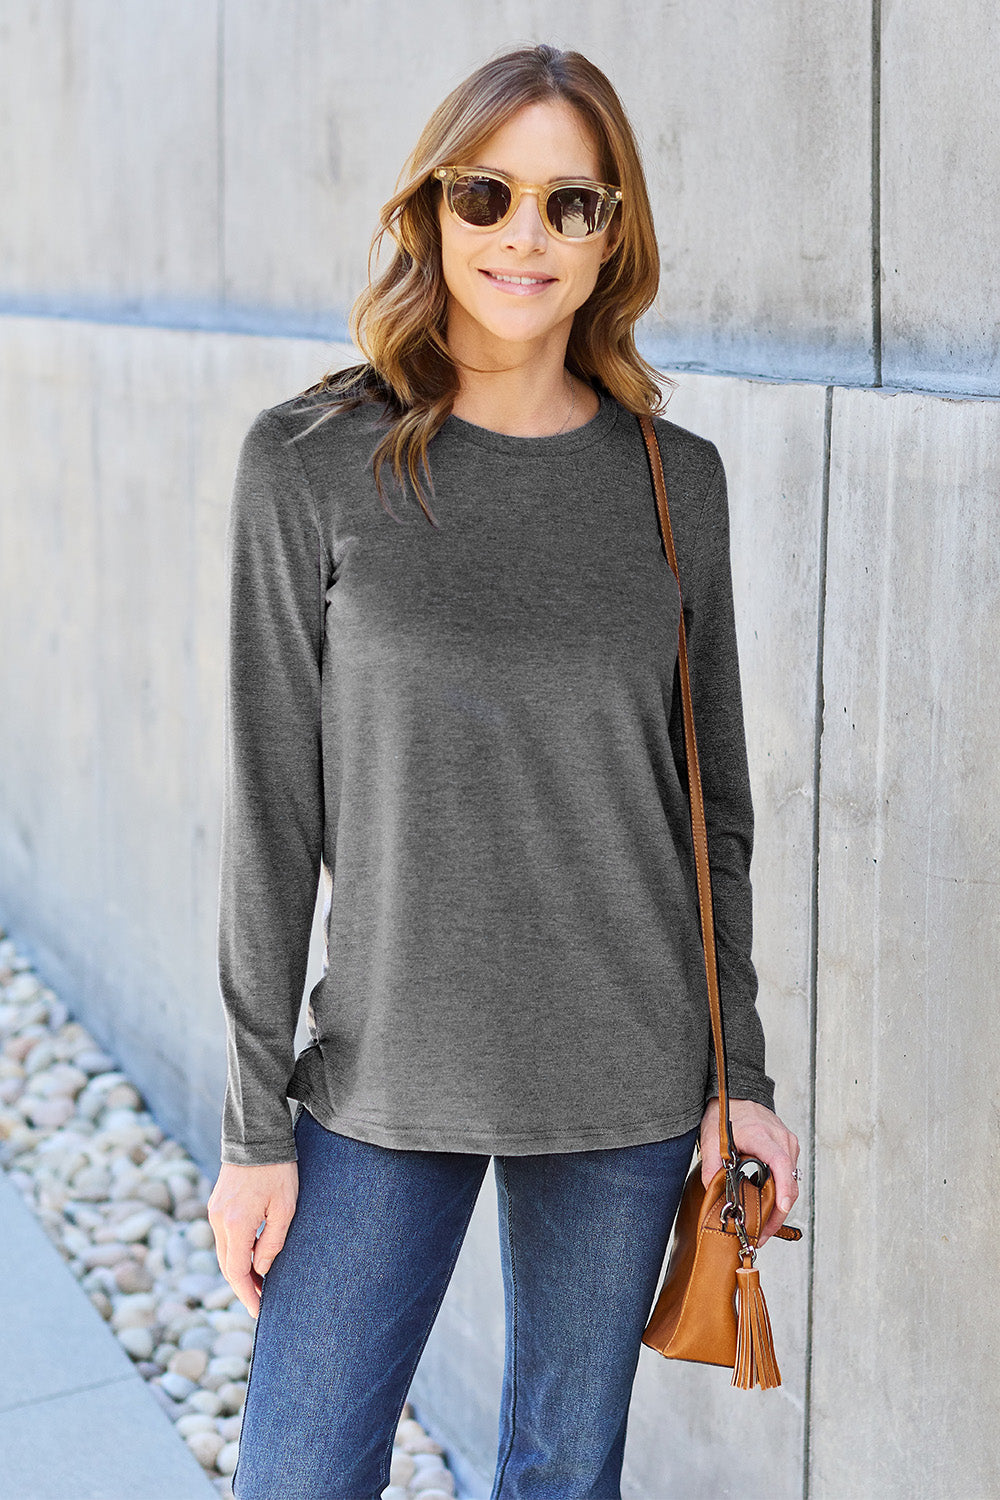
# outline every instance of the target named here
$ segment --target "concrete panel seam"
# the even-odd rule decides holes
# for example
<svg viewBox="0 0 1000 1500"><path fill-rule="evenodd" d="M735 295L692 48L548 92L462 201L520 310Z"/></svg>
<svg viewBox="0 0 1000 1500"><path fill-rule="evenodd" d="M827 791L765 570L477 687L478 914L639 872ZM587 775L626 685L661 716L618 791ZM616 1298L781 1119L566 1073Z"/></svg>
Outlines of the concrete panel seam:
<svg viewBox="0 0 1000 1500"><path fill-rule="evenodd" d="M131 304L0 294L0 329L4 320L70 323L81 326L141 329L150 332L210 333L231 337L268 338L340 346L351 349L355 361L360 358L345 322L334 313L308 314L284 308L188 301ZM838 391L858 390L875 391L881 395L916 395L951 401L1000 402L1000 395L971 384L929 385L897 380L887 385L882 381L880 349L878 383L844 377L831 381L828 371L807 375L770 369L730 368L675 360L657 339L639 338L638 349L654 367L664 372L746 381L757 384L820 387L831 385Z"/></svg>
<svg viewBox="0 0 1000 1500"><path fill-rule="evenodd" d="M875 388L882 386L882 306L881 215L881 0L872 0L871 85L871 185L872 205L871 209L872 259L872 330Z"/></svg>
<svg viewBox="0 0 1000 1500"><path fill-rule="evenodd" d="M828 544L832 445L832 422L834 387L828 385L825 396L822 481L817 590L817 641L815 671L816 684L813 759L812 861L810 898L809 1011L809 1089L807 1163L808 1203L808 1258L806 1276L806 1310L802 1485L803 1500L809 1500L810 1490L813 1321L815 1258L815 1177L817 1097L819 930L820 828L820 797L825 701L824 668Z"/></svg>
<svg viewBox="0 0 1000 1500"><path fill-rule="evenodd" d="M128 1371L123 1374L109 1377L99 1381L82 1383L23 1400L0 1405L0 1416L8 1415L15 1412L57 1401L73 1396L119 1384L132 1384L142 1379L133 1371Z"/></svg>
<svg viewBox="0 0 1000 1500"><path fill-rule="evenodd" d="M226 152L225 129L225 0L216 0L216 222L217 226L216 245L216 260L217 294L220 303L225 303L227 254L226 235Z"/></svg>
<svg viewBox="0 0 1000 1500"><path fill-rule="evenodd" d="M64 297L0 295L0 319L50 321L99 327L138 328L153 332L185 332L351 344L346 324L333 313L299 314L292 310L246 304L164 299L146 301L142 305Z"/></svg>

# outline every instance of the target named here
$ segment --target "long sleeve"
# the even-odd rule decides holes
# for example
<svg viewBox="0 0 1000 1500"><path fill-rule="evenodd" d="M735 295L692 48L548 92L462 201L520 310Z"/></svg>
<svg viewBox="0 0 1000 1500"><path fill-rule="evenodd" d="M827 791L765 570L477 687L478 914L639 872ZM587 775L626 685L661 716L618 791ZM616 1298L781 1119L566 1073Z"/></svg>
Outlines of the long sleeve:
<svg viewBox="0 0 1000 1500"><path fill-rule="evenodd" d="M764 1035L756 1007L757 975L751 958L752 896L749 873L753 841L753 814L744 727L731 575L728 503L724 470L720 461L707 490L691 543L679 556L695 723L706 813L729 1089L731 1097L751 1099L774 1109L774 1084L764 1071ZM686 779L679 681L675 686L670 736ZM711 1055L707 1098L718 1092L714 1051Z"/></svg>
<svg viewBox="0 0 1000 1500"><path fill-rule="evenodd" d="M297 453L274 417L263 411L251 425L241 448L228 525L229 636L225 700L224 780L218 922L219 980L227 1027L227 1080L222 1123L222 1161L249 1166L297 1159L286 1093L294 1064L294 1037L303 991L322 852L324 816L321 734L321 673L326 556L315 505Z"/></svg>

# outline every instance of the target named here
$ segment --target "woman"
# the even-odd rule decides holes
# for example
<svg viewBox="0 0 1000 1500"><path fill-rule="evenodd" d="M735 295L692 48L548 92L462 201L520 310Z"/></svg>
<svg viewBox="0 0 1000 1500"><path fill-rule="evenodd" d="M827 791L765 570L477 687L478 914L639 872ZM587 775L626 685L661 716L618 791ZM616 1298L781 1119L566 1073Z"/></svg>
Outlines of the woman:
<svg viewBox="0 0 1000 1500"><path fill-rule="evenodd" d="M244 441L230 520L231 631L220 918L220 973L229 1037L222 1163L209 1210L224 1275L258 1321L235 1491L240 1500L373 1500L386 1484L394 1428L492 1156L498 1191L508 1334L494 1500L618 1497L628 1404L643 1330L699 1125L706 1182L720 1163L675 667L679 598L663 553L637 414L658 407L654 374L636 352L632 329L658 288L656 242L634 138L610 82L582 56L538 46L495 59L467 79L432 115L382 220L396 244L390 264L360 300L353 325L369 363L259 415ZM724 472L713 444L661 419L657 423L680 563L709 826L736 1145L770 1163L779 1197L765 1240L792 1207L798 1143L773 1112L750 956L750 806L733 617ZM310 996L311 1043L296 1060L292 1048L321 859L332 874L325 974Z"/></svg>

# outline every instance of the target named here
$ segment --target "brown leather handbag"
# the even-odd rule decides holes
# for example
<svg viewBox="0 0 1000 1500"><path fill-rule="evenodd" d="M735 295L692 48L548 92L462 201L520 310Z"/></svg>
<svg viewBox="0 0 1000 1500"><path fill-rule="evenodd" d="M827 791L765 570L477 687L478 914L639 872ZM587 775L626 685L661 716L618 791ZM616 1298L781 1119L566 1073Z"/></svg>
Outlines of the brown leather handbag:
<svg viewBox="0 0 1000 1500"><path fill-rule="evenodd" d="M718 1075L720 1154L724 1164L705 1189L699 1162L692 1169L684 1187L663 1284L641 1341L666 1357L732 1367L732 1384L743 1389L777 1387L781 1382L767 1309L754 1263L759 1235L775 1204L775 1186L768 1166L754 1158L739 1156L733 1145L715 941L706 823L695 732L682 604L679 630L678 653L698 898L714 1048ZM664 550L680 591L680 580L670 521L661 456L651 417L641 416L640 421L651 471ZM801 1239L801 1231L783 1225L777 1236L790 1240Z"/></svg>

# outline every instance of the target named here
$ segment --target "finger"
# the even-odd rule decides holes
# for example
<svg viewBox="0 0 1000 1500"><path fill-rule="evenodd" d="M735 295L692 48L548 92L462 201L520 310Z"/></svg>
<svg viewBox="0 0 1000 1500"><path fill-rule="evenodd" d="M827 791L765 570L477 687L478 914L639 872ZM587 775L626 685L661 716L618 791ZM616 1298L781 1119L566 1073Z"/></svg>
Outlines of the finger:
<svg viewBox="0 0 1000 1500"><path fill-rule="evenodd" d="M262 1230L253 1248L253 1269L262 1276L270 1269L274 1259L283 1247L292 1216L271 1208Z"/></svg>
<svg viewBox="0 0 1000 1500"><path fill-rule="evenodd" d="M250 1316L256 1319L259 1313L261 1297L260 1292L260 1280L251 1270L244 1274L242 1273L226 1278L238 1299Z"/></svg>
<svg viewBox="0 0 1000 1500"><path fill-rule="evenodd" d="M208 1206L208 1219L214 1235L216 1257L220 1270L225 1278L229 1254L228 1239L220 1210L212 1204L211 1199Z"/></svg>
<svg viewBox="0 0 1000 1500"><path fill-rule="evenodd" d="M702 1144L701 1151L702 1162L701 1173L703 1185L707 1188L723 1164L717 1141L710 1141L706 1144Z"/></svg>
<svg viewBox="0 0 1000 1500"><path fill-rule="evenodd" d="M763 1246L781 1227L784 1223L790 1210L782 1210L780 1206L776 1204L763 1229L758 1239L758 1247Z"/></svg>
<svg viewBox="0 0 1000 1500"><path fill-rule="evenodd" d="M788 1151L775 1173L776 1187L776 1211L781 1213L783 1222L799 1197L800 1190L797 1173L798 1172L799 1144L795 1137L791 1135Z"/></svg>
<svg viewBox="0 0 1000 1500"><path fill-rule="evenodd" d="M768 1164L774 1177L776 1198L774 1207L757 1242L761 1246L781 1227L798 1196L798 1185L792 1177L792 1157L784 1152L777 1152Z"/></svg>
<svg viewBox="0 0 1000 1500"><path fill-rule="evenodd" d="M244 1250L238 1250L237 1245L241 1237L238 1231L234 1234L227 1232L224 1222L220 1222L215 1228L217 1252L217 1257L222 1275L251 1316L256 1318L259 1307L259 1286L255 1283L250 1262L250 1244L253 1238L244 1238Z"/></svg>
<svg viewBox="0 0 1000 1500"><path fill-rule="evenodd" d="M235 1218L231 1221L223 1220L225 1249L224 1256L220 1258L220 1271L250 1315L256 1318L260 1301L260 1275L255 1276L252 1259L256 1236L257 1224L242 1217Z"/></svg>
<svg viewBox="0 0 1000 1500"><path fill-rule="evenodd" d="M757 1240L757 1249L762 1248L772 1236L781 1226L784 1221L785 1215L776 1208L769 1217Z"/></svg>
<svg viewBox="0 0 1000 1500"><path fill-rule="evenodd" d="M233 1260L227 1271L222 1272L226 1280L241 1303L252 1317L256 1318L260 1304L261 1276L254 1271L248 1252L246 1259L242 1261Z"/></svg>

